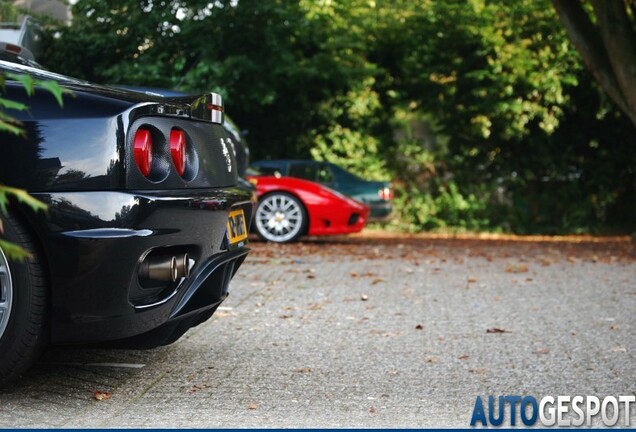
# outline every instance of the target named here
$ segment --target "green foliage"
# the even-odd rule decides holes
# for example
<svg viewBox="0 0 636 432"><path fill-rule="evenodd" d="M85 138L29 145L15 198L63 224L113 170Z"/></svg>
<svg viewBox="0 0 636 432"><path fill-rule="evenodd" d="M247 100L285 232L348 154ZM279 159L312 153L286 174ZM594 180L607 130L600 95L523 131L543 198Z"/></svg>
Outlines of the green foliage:
<svg viewBox="0 0 636 432"><path fill-rule="evenodd" d="M34 198L25 191L24 190L2 185L0 188L0 212L6 214L9 201L9 197L14 197L17 201L26 205L34 211L45 211L47 208L46 204Z"/></svg>
<svg viewBox="0 0 636 432"><path fill-rule="evenodd" d="M23 190L0 184L0 215L7 215L8 207L12 199L26 206L35 212L47 210L47 205L36 199ZM63 104L62 95L68 92L53 81L45 81L35 79L28 75L18 74L10 74L6 77L2 74L0 74L0 87L4 88L5 79L8 78L15 80L21 83L25 89L28 95L32 95L36 86L40 86L48 90L56 99L61 107ZM6 132L17 135L25 135L21 123L16 120L10 115L6 114L4 110L24 111L28 109L26 105L0 97L0 132ZM19 246L1 239L0 240L0 247L10 259L23 260L30 256L29 252ZM2 219L0 219L0 234L3 233Z"/></svg>
<svg viewBox="0 0 636 432"><path fill-rule="evenodd" d="M21 261L30 258L31 254L23 248L13 243L0 239L0 247L8 258L14 260Z"/></svg>
<svg viewBox="0 0 636 432"><path fill-rule="evenodd" d="M18 16L18 11L16 7L11 2L5 1L0 1L0 22L7 22L7 23L16 21Z"/></svg>
<svg viewBox="0 0 636 432"><path fill-rule="evenodd" d="M74 24L57 28L60 38L50 38L43 62L61 72L98 82L174 88L196 92L215 91L224 95L228 112L242 127L248 129L253 158L311 156L340 164L367 178L392 179L397 188L398 226L410 229L483 229L522 232L573 232L606 228L635 229L636 194L634 128L602 95L583 68L578 53L573 49L548 0L421 0L342 0L336 1L288 0L142 0L79 0L73 7ZM410 133L408 129L417 124L429 127L425 136Z"/></svg>
<svg viewBox="0 0 636 432"><path fill-rule="evenodd" d="M417 232L423 229L433 231L437 230L446 231L477 231L493 229L487 217L487 204L482 198L472 194L464 195L455 182L450 181L443 184L438 184L435 189L424 192L413 186L407 189L400 188L395 200L396 205L400 210L398 218L392 224L405 228L410 231Z"/></svg>
<svg viewBox="0 0 636 432"><path fill-rule="evenodd" d="M18 111L23 111L27 108L25 105L0 97L0 131L8 132L15 135L22 135L23 131L19 122L3 112L6 109L12 109ZM5 78L4 74L0 74L0 86L4 87Z"/></svg>

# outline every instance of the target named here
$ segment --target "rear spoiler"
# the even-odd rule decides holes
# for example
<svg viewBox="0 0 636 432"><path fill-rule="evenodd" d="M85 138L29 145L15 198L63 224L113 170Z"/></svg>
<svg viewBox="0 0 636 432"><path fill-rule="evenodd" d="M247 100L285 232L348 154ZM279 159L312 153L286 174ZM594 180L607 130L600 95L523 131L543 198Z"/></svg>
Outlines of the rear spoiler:
<svg viewBox="0 0 636 432"><path fill-rule="evenodd" d="M192 96L166 97L167 102L173 102L177 104L185 105L189 107L189 117L196 119L221 124L223 123L223 115L224 111L222 97L218 94L212 92L199 96Z"/></svg>

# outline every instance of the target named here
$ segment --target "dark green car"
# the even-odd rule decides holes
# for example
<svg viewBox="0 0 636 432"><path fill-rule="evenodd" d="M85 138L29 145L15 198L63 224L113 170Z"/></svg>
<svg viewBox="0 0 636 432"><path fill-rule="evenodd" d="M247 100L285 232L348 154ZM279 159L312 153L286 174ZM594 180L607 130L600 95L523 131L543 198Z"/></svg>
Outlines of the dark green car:
<svg viewBox="0 0 636 432"><path fill-rule="evenodd" d="M383 221L389 218L393 209L392 199L393 195L393 190L390 182L378 181L368 181L361 178L332 163L309 160L293 160L282 159L278 160L264 160L255 162L250 166L265 175L276 175L294 177L317 182L359 201L370 207L370 221Z"/></svg>

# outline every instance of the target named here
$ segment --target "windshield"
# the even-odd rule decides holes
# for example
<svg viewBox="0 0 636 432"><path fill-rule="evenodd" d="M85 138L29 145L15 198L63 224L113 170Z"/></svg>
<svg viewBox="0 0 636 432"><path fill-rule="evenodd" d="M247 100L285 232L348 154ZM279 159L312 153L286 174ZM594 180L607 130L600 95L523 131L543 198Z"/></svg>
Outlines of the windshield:
<svg viewBox="0 0 636 432"><path fill-rule="evenodd" d="M342 180L342 179L349 180L361 181L362 179L359 177L334 164L329 164L331 168L338 178Z"/></svg>

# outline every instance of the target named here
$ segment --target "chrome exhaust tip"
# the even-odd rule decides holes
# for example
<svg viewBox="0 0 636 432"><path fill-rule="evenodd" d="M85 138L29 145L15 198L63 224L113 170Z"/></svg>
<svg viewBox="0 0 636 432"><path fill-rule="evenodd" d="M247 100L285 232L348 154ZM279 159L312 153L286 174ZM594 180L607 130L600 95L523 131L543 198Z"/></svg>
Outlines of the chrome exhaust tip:
<svg viewBox="0 0 636 432"><path fill-rule="evenodd" d="M177 278L185 277L187 278L190 274L190 261L189 257L187 253L180 254L175 257L176 261L177 273Z"/></svg>
<svg viewBox="0 0 636 432"><path fill-rule="evenodd" d="M156 257L150 257L144 260L140 268L140 276L145 279L167 282L175 282L178 277L178 264L176 256L158 256Z"/></svg>

